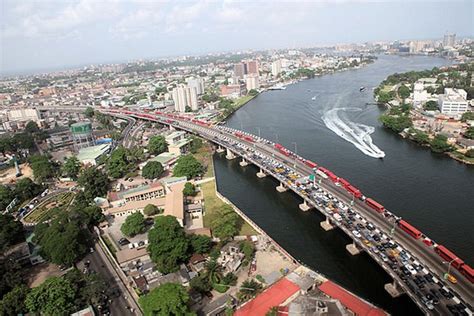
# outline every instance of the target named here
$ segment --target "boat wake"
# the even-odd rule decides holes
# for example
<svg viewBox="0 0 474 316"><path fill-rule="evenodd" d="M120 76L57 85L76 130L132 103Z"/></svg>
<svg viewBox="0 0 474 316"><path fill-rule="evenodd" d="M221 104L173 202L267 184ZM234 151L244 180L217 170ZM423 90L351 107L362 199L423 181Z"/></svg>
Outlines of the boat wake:
<svg viewBox="0 0 474 316"><path fill-rule="evenodd" d="M342 138L351 143L366 155L375 158L381 158L385 157L385 153L374 144L370 135L375 131L374 127L358 123L352 122L349 120L343 120L339 115L339 111L352 112L357 112L362 110L360 108L335 108L328 111L323 114L322 119L327 128L328 128Z"/></svg>

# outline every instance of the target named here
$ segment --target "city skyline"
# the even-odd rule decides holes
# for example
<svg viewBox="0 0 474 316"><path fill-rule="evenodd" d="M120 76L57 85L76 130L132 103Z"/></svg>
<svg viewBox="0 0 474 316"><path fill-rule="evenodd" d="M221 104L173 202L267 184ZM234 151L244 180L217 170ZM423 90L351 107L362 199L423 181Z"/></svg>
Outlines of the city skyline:
<svg viewBox="0 0 474 316"><path fill-rule="evenodd" d="M440 38L447 32L457 33L458 37L472 36L472 5L470 1L433 2L429 1L350 1L278 2L270 6L266 1L255 3L224 1L196 1L181 3L138 1L106 1L98 2L83 0L77 1L39 3L31 1L19 3L4 1L2 12L1 40L2 44L0 74L5 75L21 73L27 71L43 71L89 64L123 62L130 60L156 58L167 56L194 55L222 51L273 49L374 41L391 41L399 39L429 39ZM388 13L390 18L380 18Z"/></svg>

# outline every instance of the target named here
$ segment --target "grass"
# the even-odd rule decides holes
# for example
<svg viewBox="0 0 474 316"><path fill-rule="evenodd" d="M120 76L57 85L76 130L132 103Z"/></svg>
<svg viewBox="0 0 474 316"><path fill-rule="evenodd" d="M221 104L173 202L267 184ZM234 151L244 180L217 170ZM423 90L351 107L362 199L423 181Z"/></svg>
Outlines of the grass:
<svg viewBox="0 0 474 316"><path fill-rule="evenodd" d="M107 236L103 235L102 238L107 247L114 257L116 257L116 254L117 250L110 240Z"/></svg>
<svg viewBox="0 0 474 316"><path fill-rule="evenodd" d="M474 163L474 158L472 158L465 156L463 153L456 151L450 153L451 155L457 158L470 163Z"/></svg>
<svg viewBox="0 0 474 316"><path fill-rule="evenodd" d="M67 210L69 205L73 199L75 194L71 192L65 192L43 202L32 212L24 218L25 222L32 223L37 223L49 220L60 213Z"/></svg>
<svg viewBox="0 0 474 316"><path fill-rule="evenodd" d="M201 148L194 154L193 154L196 159L203 165L205 166L206 170L204 177L205 178L214 176L213 164L212 155L212 150L211 146L208 142L204 141L203 140L203 144Z"/></svg>
<svg viewBox="0 0 474 316"><path fill-rule="evenodd" d="M239 108L248 102L256 96L246 95L248 96L244 96L234 101L234 103L233 108L237 109Z"/></svg>
<svg viewBox="0 0 474 316"><path fill-rule="evenodd" d="M380 91L383 92L387 93L393 90L394 86L395 85L384 85L381 89Z"/></svg>
<svg viewBox="0 0 474 316"><path fill-rule="evenodd" d="M219 214L219 210L226 204L222 200L218 198L215 192L216 188L216 183L215 181L216 180L201 184L201 189L203 193L204 197L205 205L204 226L210 228L213 221ZM239 232L239 235L254 235L258 234L247 222L243 220L243 224Z"/></svg>

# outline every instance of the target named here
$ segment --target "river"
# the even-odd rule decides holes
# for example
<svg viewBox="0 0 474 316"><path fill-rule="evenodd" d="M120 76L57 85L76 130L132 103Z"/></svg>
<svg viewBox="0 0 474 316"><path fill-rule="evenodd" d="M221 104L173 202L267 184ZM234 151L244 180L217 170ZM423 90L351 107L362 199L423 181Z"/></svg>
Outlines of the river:
<svg viewBox="0 0 474 316"><path fill-rule="evenodd" d="M366 105L373 102L373 89L391 73L428 69L448 64L445 59L430 57L379 56L378 61L363 68L327 75L288 86L286 90L266 92L253 99L228 119L227 125L256 134L260 131L262 137L275 141L326 167L347 180L390 210L408 221L438 242L443 244L473 266L474 244L472 230L474 222L474 168L466 166L447 157L433 154L428 149L420 147L383 128L377 118L384 111L375 105ZM219 190L240 208L290 253L307 265L395 315L412 315L420 313L406 295L394 300L384 291L383 284L391 281L387 274L365 254L353 257L348 254L344 247L351 240L340 231L323 232L318 223L324 219L317 211L301 212L298 207L299 199L292 193L279 194L275 189L277 182L271 178L260 179L255 176L256 168L252 166L241 168L236 161L228 161L221 156L215 156L215 168ZM361 86L367 87L364 92L358 91Z"/></svg>

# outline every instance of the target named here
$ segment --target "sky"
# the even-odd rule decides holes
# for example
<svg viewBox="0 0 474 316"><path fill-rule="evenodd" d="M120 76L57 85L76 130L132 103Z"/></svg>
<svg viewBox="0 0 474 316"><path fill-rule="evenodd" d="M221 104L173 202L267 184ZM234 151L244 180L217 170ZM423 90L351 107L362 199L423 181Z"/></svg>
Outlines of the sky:
<svg viewBox="0 0 474 316"><path fill-rule="evenodd" d="M130 60L236 50L304 47L327 44L406 39L436 39L451 31L459 36L472 36L474 29L474 0L427 1L423 0L355 0L273 1L257 0L237 1L197 0L193 1L111 0L0 0L0 74L11 74L37 70L52 70L95 63L105 63L122 62Z"/></svg>

